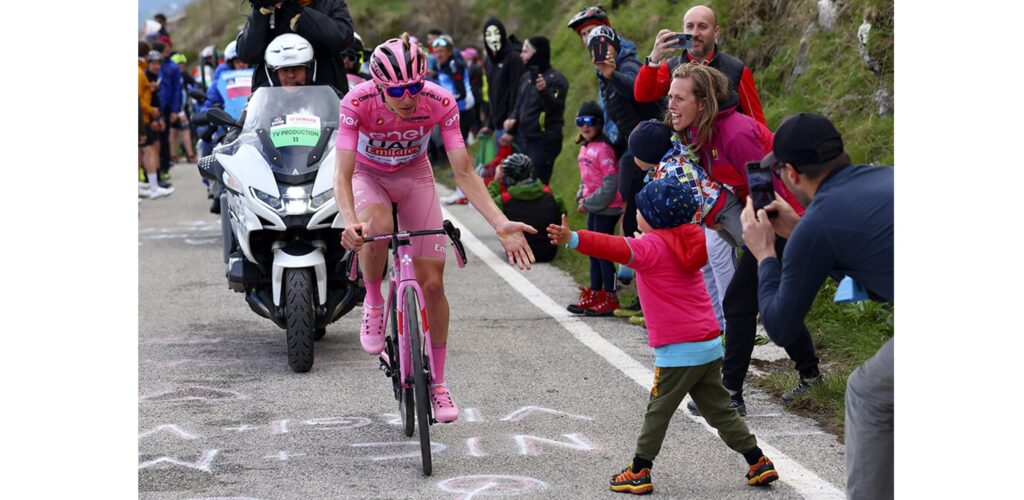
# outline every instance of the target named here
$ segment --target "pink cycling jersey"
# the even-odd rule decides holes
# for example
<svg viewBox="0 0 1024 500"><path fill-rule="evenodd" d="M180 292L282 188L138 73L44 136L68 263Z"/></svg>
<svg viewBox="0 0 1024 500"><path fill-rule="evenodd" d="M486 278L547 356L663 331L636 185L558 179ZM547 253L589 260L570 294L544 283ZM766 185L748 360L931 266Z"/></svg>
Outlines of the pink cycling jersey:
<svg viewBox="0 0 1024 500"><path fill-rule="evenodd" d="M440 125L445 148L449 152L466 147L460 130L458 106L451 93L434 83L425 80L423 90L419 93L418 105L413 115L405 120L386 108L384 101L374 82L370 80L357 85L349 91L341 101L339 112L339 127L336 143L336 150L356 151L356 163L389 172L408 166L428 163L426 152L433 125Z"/></svg>

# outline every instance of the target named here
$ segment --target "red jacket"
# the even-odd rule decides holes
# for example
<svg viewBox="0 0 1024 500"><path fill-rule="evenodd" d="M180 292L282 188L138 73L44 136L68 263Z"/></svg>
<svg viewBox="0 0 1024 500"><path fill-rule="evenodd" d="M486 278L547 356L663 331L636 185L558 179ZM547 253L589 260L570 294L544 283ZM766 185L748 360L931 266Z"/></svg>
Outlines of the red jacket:
<svg viewBox="0 0 1024 500"><path fill-rule="evenodd" d="M643 304L649 345L654 347L683 342L699 342L713 339L721 334L707 292L701 269L707 263L707 248L703 229L697 224L684 224L671 229L657 229L639 238L627 238L582 230L578 231L579 243L576 250L583 254L629 265L636 273L638 295Z"/></svg>
<svg viewBox="0 0 1024 500"><path fill-rule="evenodd" d="M723 71L735 87L738 95L738 107L740 112L750 116L762 124L767 124L752 73L740 60L727 54L715 51L708 55L701 63ZM682 56L662 63L657 69L645 64L639 70L634 85L634 96L637 102L651 102L659 100L667 95L671 82L671 74L675 67L682 61ZM689 62L695 61L688 52L684 52L685 59Z"/></svg>

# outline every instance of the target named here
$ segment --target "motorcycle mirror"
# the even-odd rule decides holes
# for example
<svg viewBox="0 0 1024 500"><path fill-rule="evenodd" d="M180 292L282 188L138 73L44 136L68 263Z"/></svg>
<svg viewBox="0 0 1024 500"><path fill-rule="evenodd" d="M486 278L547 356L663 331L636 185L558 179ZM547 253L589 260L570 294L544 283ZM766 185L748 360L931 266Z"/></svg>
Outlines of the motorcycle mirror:
<svg viewBox="0 0 1024 500"><path fill-rule="evenodd" d="M216 108L211 108L206 111L206 118L208 122L216 125L241 128L241 126L232 116L222 109Z"/></svg>
<svg viewBox="0 0 1024 500"><path fill-rule="evenodd" d="M188 91L188 95L200 103L204 103L206 100L206 95L203 91L196 89Z"/></svg>

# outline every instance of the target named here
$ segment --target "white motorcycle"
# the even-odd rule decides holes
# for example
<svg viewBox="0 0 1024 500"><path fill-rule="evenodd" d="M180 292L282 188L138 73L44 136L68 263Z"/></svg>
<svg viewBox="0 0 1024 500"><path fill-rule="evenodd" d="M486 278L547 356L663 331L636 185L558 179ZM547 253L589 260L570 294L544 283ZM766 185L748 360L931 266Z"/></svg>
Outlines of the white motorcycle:
<svg viewBox="0 0 1024 500"><path fill-rule="evenodd" d="M261 87L251 96L241 124L219 109L208 110L206 118L212 124L241 129L236 140L217 146L211 155L201 159L198 166L202 176L226 186L221 198L222 230L229 288L245 294L246 301L253 311L285 329L289 365L295 372L306 372L313 366L314 342L325 335L327 326L351 310L364 294L364 289L349 279L346 271L350 256L339 244L344 221L338 215L333 189L335 133L338 127L339 98L329 86Z"/></svg>

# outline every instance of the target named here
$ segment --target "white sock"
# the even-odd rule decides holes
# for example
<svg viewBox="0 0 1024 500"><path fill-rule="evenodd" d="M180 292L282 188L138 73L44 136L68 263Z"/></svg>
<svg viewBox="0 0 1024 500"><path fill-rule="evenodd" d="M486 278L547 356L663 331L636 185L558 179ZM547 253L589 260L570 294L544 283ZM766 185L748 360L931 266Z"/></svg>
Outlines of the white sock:
<svg viewBox="0 0 1024 500"><path fill-rule="evenodd" d="M149 181L149 185L151 193L155 193L159 187L158 178L158 173L147 173L147 177Z"/></svg>

